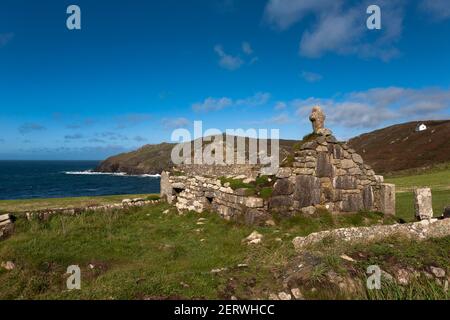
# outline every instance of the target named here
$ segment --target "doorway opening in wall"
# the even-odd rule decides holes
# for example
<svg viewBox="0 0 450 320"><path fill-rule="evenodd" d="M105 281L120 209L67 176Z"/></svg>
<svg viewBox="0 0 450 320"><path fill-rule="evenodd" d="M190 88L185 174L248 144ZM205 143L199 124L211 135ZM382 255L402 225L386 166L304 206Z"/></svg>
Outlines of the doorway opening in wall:
<svg viewBox="0 0 450 320"><path fill-rule="evenodd" d="M183 190L184 192L184 189L178 188L177 188L172 189L174 190L176 196L177 195L178 196Z"/></svg>
<svg viewBox="0 0 450 320"><path fill-rule="evenodd" d="M212 203L214 199L214 197L206 197L207 202L210 204L212 204Z"/></svg>

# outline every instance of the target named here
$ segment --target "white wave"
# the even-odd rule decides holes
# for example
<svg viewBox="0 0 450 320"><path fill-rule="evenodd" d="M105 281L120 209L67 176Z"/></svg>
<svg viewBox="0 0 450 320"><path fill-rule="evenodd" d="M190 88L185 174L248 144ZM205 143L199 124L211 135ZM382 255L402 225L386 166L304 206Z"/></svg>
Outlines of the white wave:
<svg viewBox="0 0 450 320"><path fill-rule="evenodd" d="M134 175L128 174L124 172L109 173L107 172L98 172L90 170L85 170L87 171L67 171L63 172L64 174L71 175L101 175L120 176L124 176L139 177L143 177L158 178L162 176L159 174L148 174Z"/></svg>

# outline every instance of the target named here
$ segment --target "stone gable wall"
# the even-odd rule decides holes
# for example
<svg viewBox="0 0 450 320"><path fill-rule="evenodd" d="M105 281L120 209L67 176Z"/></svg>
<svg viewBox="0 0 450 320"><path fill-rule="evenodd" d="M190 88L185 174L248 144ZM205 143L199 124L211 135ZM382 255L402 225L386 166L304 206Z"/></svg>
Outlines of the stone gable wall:
<svg viewBox="0 0 450 320"><path fill-rule="evenodd" d="M258 195L249 195L246 189L233 190L228 184L222 185L220 177L224 176L252 180L258 175L258 168L250 166L176 166L174 173L164 172L161 178L161 195L181 211L189 210L200 212L207 210L217 212L226 219L243 219L250 224L268 218L274 211L288 216L300 211L312 213L319 207L335 212L379 211L388 214L395 214L395 185L383 184L383 177L377 176L370 166L364 164L362 157L344 143L337 141L328 130L324 130L310 141L305 143L294 153L291 165L279 168L276 176L270 178L274 181L271 197L262 197Z"/></svg>

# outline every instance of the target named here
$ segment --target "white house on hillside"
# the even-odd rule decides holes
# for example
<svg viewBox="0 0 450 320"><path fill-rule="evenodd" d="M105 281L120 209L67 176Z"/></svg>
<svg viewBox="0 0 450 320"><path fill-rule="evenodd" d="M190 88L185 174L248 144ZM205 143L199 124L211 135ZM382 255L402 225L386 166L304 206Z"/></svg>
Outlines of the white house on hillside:
<svg viewBox="0 0 450 320"><path fill-rule="evenodd" d="M418 125L417 123L416 130L414 131L418 132L421 132L427 130L427 126L423 123L419 123Z"/></svg>

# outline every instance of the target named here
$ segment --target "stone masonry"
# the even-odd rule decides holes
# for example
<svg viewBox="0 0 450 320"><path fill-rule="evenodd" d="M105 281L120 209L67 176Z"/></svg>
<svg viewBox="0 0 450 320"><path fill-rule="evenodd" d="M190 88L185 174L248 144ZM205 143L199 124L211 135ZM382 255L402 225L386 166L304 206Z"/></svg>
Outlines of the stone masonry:
<svg viewBox="0 0 450 320"><path fill-rule="evenodd" d="M226 219L243 219L249 223L264 221L274 212L289 216L299 212L314 213L317 208L323 208L333 212L377 211L386 214L395 214L395 186L383 183L383 176L377 176L370 166L365 164L361 156L343 142L338 142L329 129L323 128L320 122L325 118L320 108L314 108L311 117L315 132L298 145L290 161L285 162L279 169L276 175L270 177L272 191L270 196L262 196L244 188L232 189L228 183L222 183L221 177L231 178L247 182L253 181L259 174L260 167L255 166L214 168L214 174L207 174L213 171L205 165L179 166L171 172L163 172L161 178L161 196L177 207L179 211L190 210L200 212L207 210L217 212Z"/></svg>

